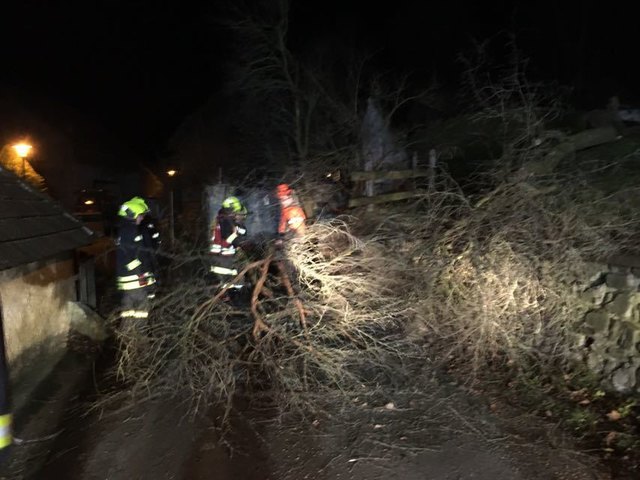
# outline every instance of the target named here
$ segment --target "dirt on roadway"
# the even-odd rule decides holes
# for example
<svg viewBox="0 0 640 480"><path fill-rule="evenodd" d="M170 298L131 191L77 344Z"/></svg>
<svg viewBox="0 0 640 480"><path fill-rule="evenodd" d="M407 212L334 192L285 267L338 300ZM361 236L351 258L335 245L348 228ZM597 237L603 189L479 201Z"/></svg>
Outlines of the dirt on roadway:
<svg viewBox="0 0 640 480"><path fill-rule="evenodd" d="M268 480L337 479L362 480L457 480L468 479L491 480L600 480L615 478L592 456L580 452L551 425L536 417L515 416L504 409L499 417L492 413L482 399L473 397L456 385L439 382L434 379L428 392L418 391L401 393L395 398L357 399L351 404L320 418L274 418L269 408L261 408L257 400L232 416L231 431L223 435L215 426L215 414L193 421L176 400L146 402L133 407L81 416L78 406L70 412L65 430L50 446L42 469L32 478L78 480L188 479L193 480Z"/></svg>

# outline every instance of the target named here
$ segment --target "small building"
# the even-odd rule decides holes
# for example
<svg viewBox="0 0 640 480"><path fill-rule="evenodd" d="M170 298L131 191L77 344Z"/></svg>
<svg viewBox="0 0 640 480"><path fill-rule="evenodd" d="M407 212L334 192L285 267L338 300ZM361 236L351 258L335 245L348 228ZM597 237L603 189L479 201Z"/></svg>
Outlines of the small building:
<svg viewBox="0 0 640 480"><path fill-rule="evenodd" d="M83 284L75 254L78 248L90 244L93 240L93 233L47 196L30 188L12 173L0 167L0 320L4 327L5 342L14 402L19 405L53 369L57 361L64 356L69 329L79 316L78 311L83 306L78 303L79 287Z"/></svg>

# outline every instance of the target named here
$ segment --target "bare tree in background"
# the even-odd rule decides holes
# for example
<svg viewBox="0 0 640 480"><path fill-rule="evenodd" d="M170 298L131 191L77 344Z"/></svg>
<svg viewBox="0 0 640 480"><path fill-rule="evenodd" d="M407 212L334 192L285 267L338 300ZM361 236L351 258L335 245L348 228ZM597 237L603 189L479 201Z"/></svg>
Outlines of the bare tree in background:
<svg viewBox="0 0 640 480"><path fill-rule="evenodd" d="M258 5L236 5L232 18L226 25L235 40L234 62L230 78L227 84L228 92L240 100L237 112L238 125L246 135L252 132L254 155L266 157L276 165L292 158L298 166L310 167L309 162L322 157L329 163L339 163L354 157L357 146L363 72L367 59L354 55L341 57L330 51L332 59L317 48L310 61L292 53L289 44L289 1L282 0L274 3L264 2Z"/></svg>
<svg viewBox="0 0 640 480"><path fill-rule="evenodd" d="M375 97L381 107L387 126L398 112L409 104L428 101L430 89L419 89L418 94L410 94L406 75L399 78L375 71L371 55L354 51L342 45L338 47L329 39L307 44L299 52L290 36L290 10L288 0L273 2L235 2L227 7L220 22L232 46L228 55L229 63L225 69L228 73L222 95L226 99L222 107L230 112L223 121L232 125L224 134L231 147L223 150L219 126L211 119L221 114L221 106L211 101L188 119L174 136L174 144L179 156L198 163L198 171L206 175L209 166L209 177L217 181L220 166L224 171L224 177L242 178L250 171L254 177L259 164L265 173L294 178L316 179L338 168L360 168L361 124L369 97Z"/></svg>
<svg viewBox="0 0 640 480"><path fill-rule="evenodd" d="M547 130L549 123L556 119L562 111L562 91L554 85L537 83L528 78L527 71L529 62L519 49L514 38L510 36L505 46L508 50L508 59L506 63L496 65L492 58L492 50L497 42L490 40L475 43L473 47L468 53L460 55L460 60L464 68L462 96L467 107L472 111L471 119L474 123L492 125L492 142L500 142L502 152L496 162L503 175L507 175L515 166L512 161L525 162L536 160L547 151L539 147L549 139L558 140L562 137L561 133Z"/></svg>

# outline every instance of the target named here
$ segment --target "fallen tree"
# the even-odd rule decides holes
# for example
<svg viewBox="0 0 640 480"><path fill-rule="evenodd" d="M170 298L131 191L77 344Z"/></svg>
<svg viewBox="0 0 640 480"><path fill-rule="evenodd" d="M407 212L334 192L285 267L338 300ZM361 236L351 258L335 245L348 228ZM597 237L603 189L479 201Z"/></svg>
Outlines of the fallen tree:
<svg viewBox="0 0 640 480"><path fill-rule="evenodd" d="M547 175L553 173L561 161L569 157L582 150L617 140L620 136L616 129L612 127L602 127L583 131L573 135L562 138L559 144L553 147L547 151L542 159L526 162L516 174L516 178L525 178L531 175Z"/></svg>
<svg viewBox="0 0 640 480"><path fill-rule="evenodd" d="M453 365L472 377L488 365L509 365L524 371L532 365L568 369L567 355L574 346L567 332L585 309L575 287L576 279L583 278L590 258L605 258L631 244L637 220L600 215L609 200L582 186L573 190L562 182L552 195L541 195L519 183L502 183L480 197L470 197L453 188L431 192L411 204L395 204L382 211L311 225L306 236L281 251L268 247L260 257L248 262L240 274L252 287L245 306L239 307L223 301L224 292L215 290L196 270L158 298L150 324L141 331L125 329L118 334L122 345L117 369L135 399L156 395L176 395L190 401L195 412L212 402L225 402L230 409L237 389L267 395L281 410L317 411L324 395L338 395L344 400L381 389L398 387L422 361L414 362L417 353L434 364Z"/></svg>
<svg viewBox="0 0 640 480"><path fill-rule="evenodd" d="M121 347L117 375L129 385L128 394L137 399L158 395L177 395L191 402L194 412L213 402L225 402L230 409L236 389L259 391L268 396L283 410L300 409L307 411L318 409L318 399L328 392L341 392L344 399L362 392L363 384L370 384L378 377L397 377L389 357L407 355L401 326L412 311L396 293L405 273L404 267L382 251L379 242L356 239L344 221L314 224L303 240L292 244L284 251L269 250L265 257L247 264L238 277L250 278L251 291L248 304L240 308L223 301L224 294L196 277L184 281L160 297L154 307L150 324L142 329L119 329Z"/></svg>

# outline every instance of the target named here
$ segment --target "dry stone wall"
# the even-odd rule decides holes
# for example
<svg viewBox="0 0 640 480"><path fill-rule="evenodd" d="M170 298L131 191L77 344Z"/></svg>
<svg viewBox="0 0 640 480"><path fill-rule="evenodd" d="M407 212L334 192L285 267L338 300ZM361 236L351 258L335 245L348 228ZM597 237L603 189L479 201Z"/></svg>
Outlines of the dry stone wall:
<svg viewBox="0 0 640 480"><path fill-rule="evenodd" d="M640 258L630 257L619 257L606 264L595 263L591 264L592 276L581 294L587 306L587 312L577 325L576 332L578 345L590 370L599 377L605 388L623 393L640 393Z"/></svg>

